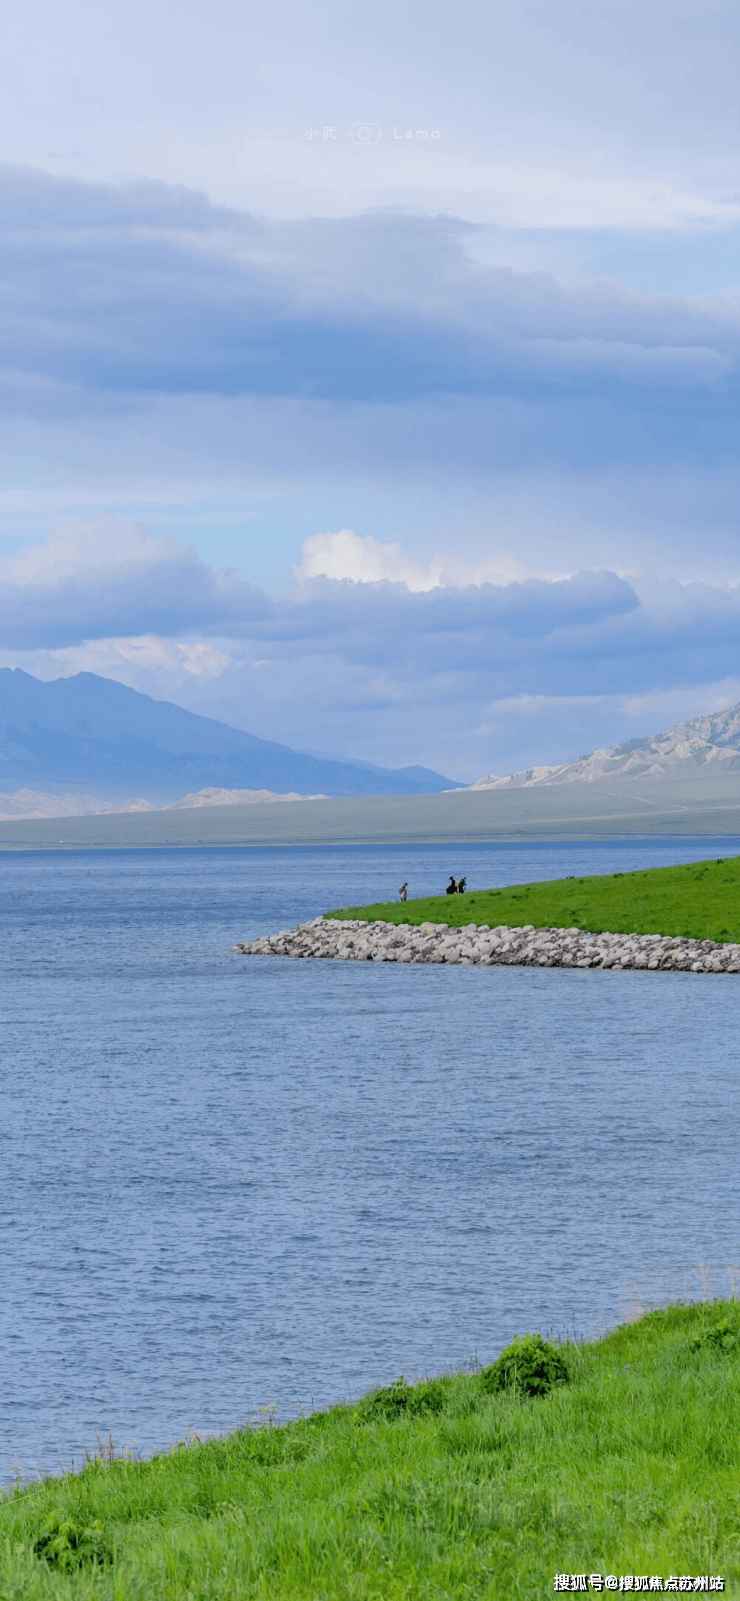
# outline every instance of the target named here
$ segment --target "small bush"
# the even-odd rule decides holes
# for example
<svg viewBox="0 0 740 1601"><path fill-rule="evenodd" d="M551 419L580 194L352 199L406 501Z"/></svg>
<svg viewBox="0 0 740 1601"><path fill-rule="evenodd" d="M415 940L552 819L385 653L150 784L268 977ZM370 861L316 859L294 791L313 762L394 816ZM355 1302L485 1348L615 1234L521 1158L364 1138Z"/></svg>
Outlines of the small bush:
<svg viewBox="0 0 740 1601"><path fill-rule="evenodd" d="M547 1393L555 1384L568 1381L568 1371L563 1357L557 1348L536 1333L515 1337L514 1341L502 1351L496 1362L484 1369L481 1376L484 1389L489 1393L508 1388L517 1388L532 1396L541 1396Z"/></svg>
<svg viewBox="0 0 740 1601"><path fill-rule="evenodd" d="M705 1328L691 1340L691 1350L695 1352L709 1349L718 1351L728 1354L740 1354L740 1329L725 1319Z"/></svg>
<svg viewBox="0 0 740 1601"><path fill-rule="evenodd" d="M361 1410L365 1416L393 1419L402 1415L413 1416L423 1412L440 1413L445 1400L441 1380L432 1380L409 1386L402 1375L395 1383L368 1396L361 1404Z"/></svg>
<svg viewBox="0 0 740 1601"><path fill-rule="evenodd" d="M72 1572L88 1563L102 1564L111 1561L111 1553L106 1541L102 1523L96 1521L85 1528L57 1512L46 1519L43 1532L34 1543L34 1554L61 1572Z"/></svg>

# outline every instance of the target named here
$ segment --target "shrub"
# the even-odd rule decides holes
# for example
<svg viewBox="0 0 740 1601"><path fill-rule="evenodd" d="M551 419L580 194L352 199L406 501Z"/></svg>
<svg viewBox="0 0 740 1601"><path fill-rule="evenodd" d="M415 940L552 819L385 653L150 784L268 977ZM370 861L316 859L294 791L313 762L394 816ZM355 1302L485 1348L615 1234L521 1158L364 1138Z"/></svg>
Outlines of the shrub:
<svg viewBox="0 0 740 1601"><path fill-rule="evenodd" d="M536 1333L516 1337L511 1344L502 1351L496 1362L484 1369L481 1376L484 1389L489 1393L508 1388L517 1388L532 1396L545 1395L555 1384L568 1381L568 1371L563 1356L554 1345Z"/></svg>
<svg viewBox="0 0 740 1601"><path fill-rule="evenodd" d="M46 1519L43 1532L34 1543L34 1554L62 1572L72 1572L87 1563L105 1563L111 1560L111 1554L104 1536L103 1526L98 1520L85 1528L56 1512Z"/></svg>
<svg viewBox="0 0 740 1601"><path fill-rule="evenodd" d="M368 1396L361 1404L361 1410L365 1416L393 1419L403 1415L413 1416L423 1412L440 1413L443 1407L444 1395L441 1380L431 1380L410 1386L402 1375L395 1383Z"/></svg>
<svg viewBox="0 0 740 1601"><path fill-rule="evenodd" d="M736 1354L740 1352L740 1330L726 1319L706 1327L691 1340L691 1350L695 1352L711 1349L723 1352L727 1354Z"/></svg>

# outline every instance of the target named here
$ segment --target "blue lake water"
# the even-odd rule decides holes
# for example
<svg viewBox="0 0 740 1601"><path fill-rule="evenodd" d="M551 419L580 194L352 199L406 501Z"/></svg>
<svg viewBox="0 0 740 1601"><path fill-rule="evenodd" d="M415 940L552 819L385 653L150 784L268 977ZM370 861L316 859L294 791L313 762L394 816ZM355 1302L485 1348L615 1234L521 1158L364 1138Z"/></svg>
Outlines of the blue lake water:
<svg viewBox="0 0 740 1601"><path fill-rule="evenodd" d="M391 897L404 878L415 895L442 889L452 871L474 887L739 854L738 839L706 841L1 854L2 973L0 1478L78 1463L98 1433L148 1453L193 1430L227 1429L274 1402L279 1418L395 1378L491 1358L515 1332L536 1328L582 1334L616 1319L625 1284L634 1274L740 1261L737 1130L740 1113L740 983L732 978L676 974L384 965L246 958L232 953L234 941L292 925L333 906Z"/></svg>

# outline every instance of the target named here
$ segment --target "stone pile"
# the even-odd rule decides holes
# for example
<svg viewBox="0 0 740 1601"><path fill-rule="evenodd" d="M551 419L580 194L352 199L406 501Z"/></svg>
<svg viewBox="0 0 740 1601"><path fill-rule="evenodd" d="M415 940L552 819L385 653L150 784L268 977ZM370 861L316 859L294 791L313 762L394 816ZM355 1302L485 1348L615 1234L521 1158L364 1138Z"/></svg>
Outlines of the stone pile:
<svg viewBox="0 0 740 1601"><path fill-rule="evenodd" d="M270 955L410 963L439 963L467 965L517 965L549 967L667 970L706 973L740 973L740 945L656 935L590 934L575 928L570 929L476 925L472 923L460 928L426 922L416 925L319 918L293 929L233 947L246 955Z"/></svg>

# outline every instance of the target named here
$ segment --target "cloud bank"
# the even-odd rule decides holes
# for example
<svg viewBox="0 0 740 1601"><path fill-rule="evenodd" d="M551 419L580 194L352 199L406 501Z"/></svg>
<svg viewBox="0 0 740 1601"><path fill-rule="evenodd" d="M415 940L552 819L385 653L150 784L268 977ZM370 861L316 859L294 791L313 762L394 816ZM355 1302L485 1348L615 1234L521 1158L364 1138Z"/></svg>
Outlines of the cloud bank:
<svg viewBox="0 0 740 1601"><path fill-rule="evenodd" d="M735 394L740 324L738 301L719 296L695 300L631 291L615 280L594 280L568 287L544 272L525 273L480 264L466 246L477 231L463 219L379 214L278 223L212 204L205 196L161 184L91 185L6 166L0 170L0 216L5 246L0 267L0 336L6 404L51 407L62 392L85 408L84 395L127 398L139 393L203 394L363 403L415 402L445 395L518 398L608 395L615 405L656 404L673 417L710 405L714 420Z"/></svg>
<svg viewBox="0 0 740 1601"><path fill-rule="evenodd" d="M430 761L465 778L508 768L521 748L541 739L540 758L578 755L567 742L598 719L602 745L624 716L652 728L651 709L678 692L677 711L695 709L689 685L724 685L736 675L740 587L627 578L604 569L556 577L500 575L499 581L442 579L410 562L401 548L345 530L308 541L297 580L273 596L228 572L216 573L193 550L134 525L105 518L59 529L46 543L0 562L0 608L8 620L3 661L50 678L86 667L288 743L396 762Z"/></svg>
<svg viewBox="0 0 740 1601"><path fill-rule="evenodd" d="M194 545L212 565L236 565L274 589L296 564L302 541L345 526L384 545L400 543L415 573L462 583L663 560L667 539L677 576L734 576L737 516L738 294L678 295L636 289L612 274L567 276L501 263L503 231L460 216L381 210L352 216L267 219L185 187L157 181L83 182L8 163L0 171L0 386L1 536L36 540L61 518L113 507Z"/></svg>

